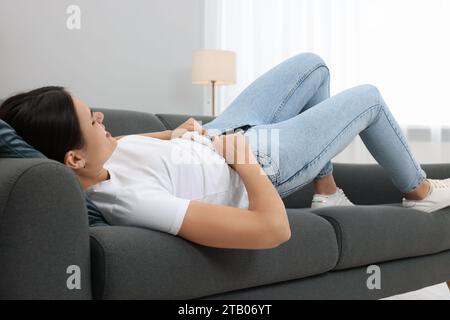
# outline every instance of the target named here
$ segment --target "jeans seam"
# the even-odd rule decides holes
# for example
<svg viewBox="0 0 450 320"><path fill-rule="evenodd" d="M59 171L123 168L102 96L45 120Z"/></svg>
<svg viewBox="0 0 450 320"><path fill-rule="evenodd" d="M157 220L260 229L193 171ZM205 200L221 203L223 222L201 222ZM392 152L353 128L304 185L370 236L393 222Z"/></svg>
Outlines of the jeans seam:
<svg viewBox="0 0 450 320"><path fill-rule="evenodd" d="M307 80L311 75L312 73L322 67L326 68L329 72L330 72L328 67L325 64L321 63L316 65L308 71L299 79L297 81L294 87L289 91L287 95L282 101L271 117L271 121L268 123L274 123L278 115L282 109L287 103L293 95L303 82Z"/></svg>
<svg viewBox="0 0 450 320"><path fill-rule="evenodd" d="M309 183L310 182L306 182L306 183L296 186L286 191L282 192L281 192L277 190L280 196L281 197L283 198L291 194L300 189L301 189ZM282 186L282 184L278 184L280 185L277 185L277 189Z"/></svg>
<svg viewBox="0 0 450 320"><path fill-rule="evenodd" d="M416 177L417 178L422 178L422 180L421 180L416 184L415 185L410 191L402 192L405 193L409 193L415 191L426 178L425 178L422 176L418 174Z"/></svg>
<svg viewBox="0 0 450 320"><path fill-rule="evenodd" d="M329 175L331 175L329 174L333 172L333 168L332 168L328 170L324 173L322 175L318 174L317 177L324 177Z"/></svg>
<svg viewBox="0 0 450 320"><path fill-rule="evenodd" d="M401 142L408 154L418 173L420 170L421 169L417 167L413 157L410 152L410 151L407 146L401 138L399 134L393 125L388 115L384 110L382 107L381 110L383 112L391 127L396 134L398 138ZM378 118L377 117L377 121L380 116L381 117L381 111ZM417 178L414 178L414 182L416 179ZM419 175L415 176L418 177Z"/></svg>
<svg viewBox="0 0 450 320"><path fill-rule="evenodd" d="M280 186L288 182L289 182L295 177L303 170L308 167L308 166L319 158L339 136L341 136L344 131L349 128L350 125L354 123L355 120L361 117L365 114L369 112L374 108L378 106L382 107L380 103L373 105L366 110L362 112L348 123L336 136L332 141L328 143L322 151L313 159L305 165L299 170L290 177L284 181L280 183L279 187ZM293 189L291 189L285 192L286 193Z"/></svg>

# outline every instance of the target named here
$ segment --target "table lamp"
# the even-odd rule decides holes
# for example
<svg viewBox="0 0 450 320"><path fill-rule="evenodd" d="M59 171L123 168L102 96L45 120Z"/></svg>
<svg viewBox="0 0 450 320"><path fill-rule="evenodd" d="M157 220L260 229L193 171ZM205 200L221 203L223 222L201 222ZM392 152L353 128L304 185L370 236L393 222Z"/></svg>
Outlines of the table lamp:
<svg viewBox="0 0 450 320"><path fill-rule="evenodd" d="M233 51L219 50L200 50L193 53L192 70L192 84L212 84L212 116L215 116L215 85L223 85L234 84L236 81L236 55Z"/></svg>

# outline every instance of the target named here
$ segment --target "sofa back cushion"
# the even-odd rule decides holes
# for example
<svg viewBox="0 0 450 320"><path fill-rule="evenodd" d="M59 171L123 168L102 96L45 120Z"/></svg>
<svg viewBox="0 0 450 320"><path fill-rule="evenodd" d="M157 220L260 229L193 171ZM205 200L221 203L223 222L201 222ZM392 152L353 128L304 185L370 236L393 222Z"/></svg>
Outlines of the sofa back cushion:
<svg viewBox="0 0 450 320"><path fill-rule="evenodd" d="M136 134L160 131L163 131L168 129L154 114L145 112L129 110L116 109L94 108L93 112L102 112L104 115L103 123L112 136L116 136Z"/></svg>

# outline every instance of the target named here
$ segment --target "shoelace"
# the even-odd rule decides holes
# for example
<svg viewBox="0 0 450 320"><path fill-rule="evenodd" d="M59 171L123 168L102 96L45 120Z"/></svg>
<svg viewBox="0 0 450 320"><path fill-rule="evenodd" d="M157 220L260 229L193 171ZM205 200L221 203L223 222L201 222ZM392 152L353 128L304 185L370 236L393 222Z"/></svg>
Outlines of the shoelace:
<svg viewBox="0 0 450 320"><path fill-rule="evenodd" d="M436 189L441 188L450 188L450 179L440 180L438 180L428 179L429 183L433 186L432 187Z"/></svg>

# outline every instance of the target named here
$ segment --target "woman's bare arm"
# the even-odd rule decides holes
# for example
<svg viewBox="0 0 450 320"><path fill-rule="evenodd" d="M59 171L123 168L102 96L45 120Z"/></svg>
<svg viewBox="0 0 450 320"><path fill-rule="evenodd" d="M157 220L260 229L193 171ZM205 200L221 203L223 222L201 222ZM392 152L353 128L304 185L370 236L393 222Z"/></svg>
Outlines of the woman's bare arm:
<svg viewBox="0 0 450 320"><path fill-rule="evenodd" d="M241 176L249 197L249 209L236 208L228 206L204 203L197 201L191 201L187 211L178 235L193 242L207 246L222 248L249 249L266 249L276 247L290 239L291 233L290 227L284 204L281 198L271 182L264 173L247 146L246 151L248 160L243 163L230 163L231 167ZM227 136L220 139L228 139L232 134Z"/></svg>

